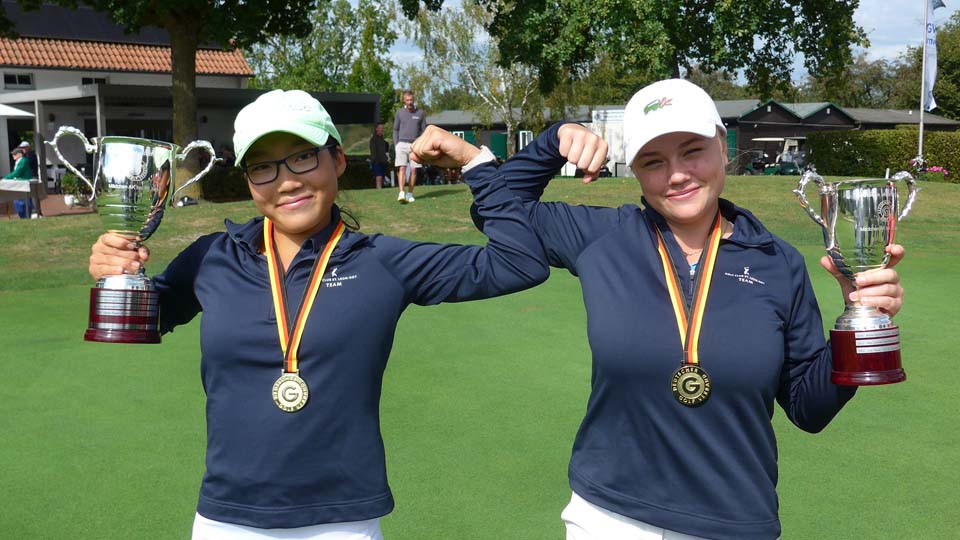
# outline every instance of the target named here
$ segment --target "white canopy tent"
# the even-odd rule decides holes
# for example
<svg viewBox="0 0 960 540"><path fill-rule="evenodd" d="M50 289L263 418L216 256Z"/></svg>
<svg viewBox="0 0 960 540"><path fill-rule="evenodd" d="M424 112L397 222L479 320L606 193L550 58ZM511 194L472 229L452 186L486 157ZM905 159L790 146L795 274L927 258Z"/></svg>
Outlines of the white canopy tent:
<svg viewBox="0 0 960 540"><path fill-rule="evenodd" d="M5 104L0 104L0 117L5 118L30 118L34 117L34 114Z"/></svg>
<svg viewBox="0 0 960 540"><path fill-rule="evenodd" d="M34 114L12 106L0 103L0 148L3 152L0 155L0 171L4 174L10 170L12 165L9 161L9 156L4 154L16 145L21 141L10 141L7 126L7 118L18 119L33 118Z"/></svg>
<svg viewBox="0 0 960 540"><path fill-rule="evenodd" d="M6 203L14 200L29 197L34 198L34 204L39 205L40 198L46 198L46 192L39 181L27 182L0 180L0 203L3 207L8 219L10 210ZM0 149L10 149L21 141L16 141L12 143L9 139L6 118L33 118L35 114L4 104L0 104ZM7 165L4 170L10 171L9 156L5 156Z"/></svg>

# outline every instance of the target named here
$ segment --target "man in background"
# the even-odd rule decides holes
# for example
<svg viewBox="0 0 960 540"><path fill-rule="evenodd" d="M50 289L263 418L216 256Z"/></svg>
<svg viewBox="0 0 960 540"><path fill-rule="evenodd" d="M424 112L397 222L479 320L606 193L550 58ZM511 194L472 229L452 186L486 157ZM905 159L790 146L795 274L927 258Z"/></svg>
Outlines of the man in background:
<svg viewBox="0 0 960 540"><path fill-rule="evenodd" d="M385 125L378 122L375 127L374 132L369 142L370 156L370 161L375 183L377 189L381 189L386 172L389 165L389 144L383 137Z"/></svg>
<svg viewBox="0 0 960 540"><path fill-rule="evenodd" d="M397 183L399 187L398 202L405 203L411 203L415 201L413 194L418 169L421 165L409 159L411 143L421 135L426 128L425 113L417 108L414 102L414 93L407 89L402 95L403 107L396 112L393 129L393 139L396 153L395 164L398 168ZM409 188L405 191L408 168L409 168Z"/></svg>

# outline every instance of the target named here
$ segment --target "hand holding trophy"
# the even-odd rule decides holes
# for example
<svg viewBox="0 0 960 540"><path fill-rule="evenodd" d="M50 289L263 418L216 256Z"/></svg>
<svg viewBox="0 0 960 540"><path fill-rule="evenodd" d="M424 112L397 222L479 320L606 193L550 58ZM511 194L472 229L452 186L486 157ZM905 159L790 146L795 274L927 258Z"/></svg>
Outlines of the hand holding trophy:
<svg viewBox="0 0 960 540"><path fill-rule="evenodd" d="M172 143L131 137L107 136L88 140L79 129L62 125L50 143L57 156L66 167L89 186L95 199L97 211L107 231L126 237L137 244L145 241L155 232L161 221L173 187L173 196L206 175L217 161L214 150L208 141L194 141L181 150ZM160 343L158 293L142 267L137 273L106 276L98 280L90 295L89 325L84 337L87 341L128 343ZM92 182L64 158L58 147L58 141L66 134L81 139L86 153L98 153L95 159L95 176ZM205 149L210 158L205 168L178 187L175 181L175 162L183 160L195 148Z"/></svg>
<svg viewBox="0 0 960 540"><path fill-rule="evenodd" d="M803 174L795 193L811 218L822 227L825 247L835 266L855 290L857 273L885 267L890 257L885 248L893 243L897 223L909 214L919 190L913 177L907 172L900 172L888 179L859 179L828 183L812 169ZM852 386L890 384L904 381L906 376L901 366L899 329L892 322L888 315L875 308L845 299L846 308L830 332L833 367L831 379L834 384ZM805 195L805 187L812 181L817 183L821 209L820 215L811 206ZM897 185L902 179L906 182L909 192L904 208L900 212Z"/></svg>

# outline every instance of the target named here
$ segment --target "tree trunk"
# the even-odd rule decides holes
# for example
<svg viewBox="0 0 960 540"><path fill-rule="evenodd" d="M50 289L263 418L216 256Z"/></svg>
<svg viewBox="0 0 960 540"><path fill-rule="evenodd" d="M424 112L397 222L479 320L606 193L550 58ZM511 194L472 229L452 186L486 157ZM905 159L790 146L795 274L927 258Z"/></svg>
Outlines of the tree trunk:
<svg viewBox="0 0 960 540"><path fill-rule="evenodd" d="M172 92L173 109L172 114L174 143L182 147L197 139L196 66L196 56L201 26L200 22L192 18L174 19L166 26L171 38ZM184 168L181 163L175 164L174 189L178 188L198 171L198 159L201 153L194 151L185 162L189 166ZM187 195L198 199L202 192L197 183L178 194L177 198Z"/></svg>

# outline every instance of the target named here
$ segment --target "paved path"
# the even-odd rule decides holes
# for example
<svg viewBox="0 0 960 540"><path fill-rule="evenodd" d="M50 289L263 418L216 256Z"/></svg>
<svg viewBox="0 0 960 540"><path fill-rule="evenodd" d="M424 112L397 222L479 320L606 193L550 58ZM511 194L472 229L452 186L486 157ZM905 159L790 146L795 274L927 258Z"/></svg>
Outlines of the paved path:
<svg viewBox="0 0 960 540"><path fill-rule="evenodd" d="M69 208L64 204L62 195L50 194L47 198L41 201L42 213L44 217L53 217L65 215L82 214L92 213L91 207L79 207ZM0 220L18 220L19 218L11 201L8 211L4 204L0 204Z"/></svg>

